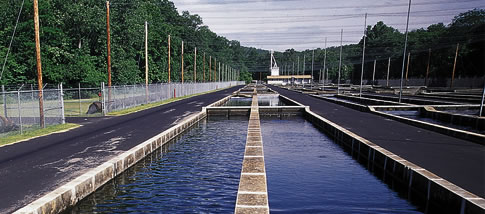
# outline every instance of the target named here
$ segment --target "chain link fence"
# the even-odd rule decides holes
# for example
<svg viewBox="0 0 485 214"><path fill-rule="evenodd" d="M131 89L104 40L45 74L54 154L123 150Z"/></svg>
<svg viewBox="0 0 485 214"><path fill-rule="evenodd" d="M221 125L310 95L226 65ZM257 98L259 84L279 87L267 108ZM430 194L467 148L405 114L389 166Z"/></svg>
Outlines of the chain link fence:
<svg viewBox="0 0 485 214"><path fill-rule="evenodd" d="M218 89L245 84L241 81L232 81L228 82L193 83L169 83L151 84L147 86L143 85L129 85L106 87L102 84L102 96L101 103L97 104L96 107L101 107L104 114L137 106L143 104L158 102L173 98L180 97L202 93ZM92 109L94 112L94 107Z"/></svg>
<svg viewBox="0 0 485 214"><path fill-rule="evenodd" d="M63 89L61 84L57 89L46 89L42 90L43 96L43 104L44 126L62 124L65 122L65 116L103 116L110 112L121 110L145 104L162 101L173 98L186 96L244 84L244 82L238 81L232 81L228 82L192 83L165 83L145 85L128 85L105 87L103 83L100 88L81 88L81 85L77 88ZM30 86L30 90L24 90L23 86L14 91L7 91L3 85L0 100L0 138L12 134L21 134L25 131L41 127L41 114L39 106L39 91Z"/></svg>
<svg viewBox="0 0 485 214"><path fill-rule="evenodd" d="M41 114L39 106L40 101L39 98L39 90L22 90L23 86L16 91L6 91L3 86L0 100L0 137L2 137L12 133L23 133L24 131L41 127ZM64 123L64 117L62 85L60 85L58 89L48 89L42 90L43 98L43 111L44 119L43 124L44 126L60 124Z"/></svg>

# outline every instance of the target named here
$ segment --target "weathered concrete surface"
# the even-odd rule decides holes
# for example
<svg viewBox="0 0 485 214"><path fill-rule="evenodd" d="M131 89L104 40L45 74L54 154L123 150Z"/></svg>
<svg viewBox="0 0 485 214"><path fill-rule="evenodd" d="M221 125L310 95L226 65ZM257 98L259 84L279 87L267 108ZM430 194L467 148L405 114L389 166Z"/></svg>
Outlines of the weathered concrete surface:
<svg viewBox="0 0 485 214"><path fill-rule="evenodd" d="M91 169L99 166L114 157L128 150L175 125L180 123L183 119L200 111L202 107L229 95L242 87L238 86L212 93L189 98L125 116L97 118L68 118L68 122L75 122L84 126L68 132L41 137L17 144L6 146L0 148L0 184L0 192L2 196L0 202L0 213L10 213L28 204L74 179ZM120 161L113 164L113 171L118 172L127 164L135 160L135 155L127 157L127 162ZM102 183L99 179L92 183Z"/></svg>
<svg viewBox="0 0 485 214"><path fill-rule="evenodd" d="M256 93L254 93L252 101L250 117L248 127L247 141L244 155L238 192L235 209L235 214L254 213L269 213L269 209L267 189L266 171L265 170L263 145L261 133L258 103L258 99Z"/></svg>

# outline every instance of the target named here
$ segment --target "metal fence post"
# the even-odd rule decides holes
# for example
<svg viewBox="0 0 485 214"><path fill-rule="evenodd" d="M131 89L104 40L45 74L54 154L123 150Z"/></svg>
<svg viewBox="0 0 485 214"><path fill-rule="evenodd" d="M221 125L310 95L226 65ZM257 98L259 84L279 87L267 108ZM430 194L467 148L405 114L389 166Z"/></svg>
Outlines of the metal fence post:
<svg viewBox="0 0 485 214"><path fill-rule="evenodd" d="M18 109L18 115L20 127L20 133L23 134L23 127L22 123L21 110L21 104L20 93L20 89L17 91L18 105L17 111Z"/></svg>
<svg viewBox="0 0 485 214"><path fill-rule="evenodd" d="M5 87L3 84L2 86L3 102L4 112L5 118L8 118L7 107L7 103L6 96Z"/></svg>
<svg viewBox="0 0 485 214"><path fill-rule="evenodd" d="M82 100L81 93L81 86L79 82L78 84L78 90L79 106L79 115L83 114L82 113L82 106L81 101L82 103L81 98Z"/></svg>
<svg viewBox="0 0 485 214"><path fill-rule="evenodd" d="M103 81L101 84L102 101L102 108L103 116L106 116L107 111L106 104L105 88L105 84Z"/></svg>
<svg viewBox="0 0 485 214"><path fill-rule="evenodd" d="M65 124L65 117L64 108L64 104L63 95L64 97L63 91L63 87L62 82L59 86L59 95L61 111L61 124Z"/></svg>
<svg viewBox="0 0 485 214"><path fill-rule="evenodd" d="M32 108L32 112L34 116L35 114L35 109L34 94L33 86L31 83L31 96ZM34 121L35 124L35 117L33 117Z"/></svg>

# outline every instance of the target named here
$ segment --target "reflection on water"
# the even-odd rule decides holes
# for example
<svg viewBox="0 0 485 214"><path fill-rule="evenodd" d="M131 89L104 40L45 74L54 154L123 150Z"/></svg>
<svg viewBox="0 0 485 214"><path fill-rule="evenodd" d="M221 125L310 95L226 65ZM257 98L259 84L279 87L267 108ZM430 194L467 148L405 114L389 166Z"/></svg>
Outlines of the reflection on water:
<svg viewBox="0 0 485 214"><path fill-rule="evenodd" d="M331 140L318 130L310 123L298 117L289 120L267 119L261 121L268 185L268 194L271 213L420 213L412 204L401 198L384 183L369 172Z"/></svg>
<svg viewBox="0 0 485 214"><path fill-rule="evenodd" d="M208 121L204 121L186 133L179 139L143 160L87 198L69 212L74 213L208 213L230 213L234 211L242 160L244 151L247 126L247 118L216 119L212 118Z"/></svg>

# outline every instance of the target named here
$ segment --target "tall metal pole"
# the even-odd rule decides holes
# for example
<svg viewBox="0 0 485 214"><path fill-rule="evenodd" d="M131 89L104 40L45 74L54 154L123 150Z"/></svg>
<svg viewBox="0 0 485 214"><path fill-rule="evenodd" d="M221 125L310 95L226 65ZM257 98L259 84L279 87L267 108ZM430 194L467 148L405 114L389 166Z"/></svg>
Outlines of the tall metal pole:
<svg viewBox="0 0 485 214"><path fill-rule="evenodd" d="M204 51L203 58L203 82L205 82L205 63L206 65L205 57L205 53Z"/></svg>
<svg viewBox="0 0 485 214"><path fill-rule="evenodd" d="M181 82L183 85L184 81L184 43L182 40L181 59Z"/></svg>
<svg viewBox="0 0 485 214"><path fill-rule="evenodd" d="M389 79L390 67L391 59L389 56L388 60L387 75L386 86L389 87Z"/></svg>
<svg viewBox="0 0 485 214"><path fill-rule="evenodd" d="M311 80L310 85L311 83L311 88L312 90L313 82L313 76L314 62L314 50L312 50L312 61L311 70L312 68L311 73Z"/></svg>
<svg viewBox="0 0 485 214"><path fill-rule="evenodd" d="M38 82L38 86L39 94L38 92L39 102L40 123L41 129L45 127L44 113L43 106L43 91L42 70L41 60L40 43L39 23L38 4L38 0L34 0L34 20L35 36L36 58L37 70ZM20 116L20 111L19 114Z"/></svg>
<svg viewBox="0 0 485 214"><path fill-rule="evenodd" d="M479 117L482 117L484 100L485 96L485 80L484 82L484 87L482 93L482 97L480 107Z"/></svg>
<svg viewBox="0 0 485 214"><path fill-rule="evenodd" d="M376 65L376 58L374 61L373 71L372 82L372 86L374 86L375 80Z"/></svg>
<svg viewBox="0 0 485 214"><path fill-rule="evenodd" d="M363 96L362 95L363 81L364 68L365 62L365 51L366 45L367 27L366 21L367 19L367 14L366 12L365 17L364 31L363 46L362 63L361 69L361 73L360 86L359 97Z"/></svg>
<svg viewBox="0 0 485 214"><path fill-rule="evenodd" d="M218 65L218 74L219 72L218 78L218 82L222 81L221 80L221 62L219 62Z"/></svg>
<svg viewBox="0 0 485 214"><path fill-rule="evenodd" d="M428 53L429 51L428 58L426 71L425 82L425 86L428 86L428 81L430 66L431 49L432 48L429 48Z"/></svg>
<svg viewBox="0 0 485 214"><path fill-rule="evenodd" d="M170 61L171 55L171 46L170 48L171 42L171 37L172 36L168 35L168 83L171 83L171 59Z"/></svg>
<svg viewBox="0 0 485 214"><path fill-rule="evenodd" d="M215 83L217 80L217 62L215 57L214 59L214 72L213 79Z"/></svg>
<svg viewBox="0 0 485 214"><path fill-rule="evenodd" d="M459 43L457 43L456 51L454 60L453 69L451 82L450 87L453 87L454 79L456 68L457 59L459 48Z"/></svg>
<svg viewBox="0 0 485 214"><path fill-rule="evenodd" d="M299 65L300 67L299 57L298 55L297 62L297 75L301 74L300 73L300 68Z"/></svg>
<svg viewBox="0 0 485 214"><path fill-rule="evenodd" d="M341 75L342 59L342 53L343 45L342 47L343 39L343 29L341 29L341 38L340 51L339 68L338 72L337 89L337 94L339 94L340 90L340 81Z"/></svg>
<svg viewBox="0 0 485 214"><path fill-rule="evenodd" d="M193 80L195 84L197 81L197 76L196 72L197 68L197 47L195 47L194 52L194 75Z"/></svg>
<svg viewBox="0 0 485 214"><path fill-rule="evenodd" d="M403 55L403 59L402 68L400 84L399 102L400 104L402 99L403 76L404 78L404 67L406 59L407 46L408 34L409 19L411 4L411 0L409 0L408 11L407 16L407 20L405 36L405 41Z"/></svg>
<svg viewBox="0 0 485 214"><path fill-rule="evenodd" d="M406 87L408 83L408 77L410 62L410 52L408 53L407 64L406 68L405 81L405 82Z"/></svg>
<svg viewBox="0 0 485 214"><path fill-rule="evenodd" d="M326 66L327 50L327 37L325 37L325 43L324 58L324 65L323 72L325 72ZM323 79L323 87L325 87L325 79Z"/></svg>
<svg viewBox="0 0 485 214"><path fill-rule="evenodd" d="M212 70L211 71L212 67L211 68L212 64L212 58L210 55L209 62L209 72L208 70L209 74L209 82L213 81L212 80L212 78L211 74Z"/></svg>
<svg viewBox="0 0 485 214"><path fill-rule="evenodd" d="M304 53L303 57L303 61L302 66L303 67L302 70L302 75L305 75L305 71L306 67L305 66L306 58L304 57L306 57Z"/></svg>

